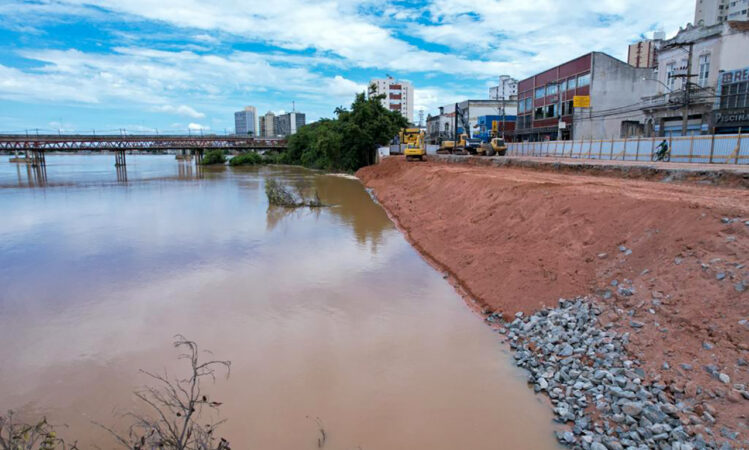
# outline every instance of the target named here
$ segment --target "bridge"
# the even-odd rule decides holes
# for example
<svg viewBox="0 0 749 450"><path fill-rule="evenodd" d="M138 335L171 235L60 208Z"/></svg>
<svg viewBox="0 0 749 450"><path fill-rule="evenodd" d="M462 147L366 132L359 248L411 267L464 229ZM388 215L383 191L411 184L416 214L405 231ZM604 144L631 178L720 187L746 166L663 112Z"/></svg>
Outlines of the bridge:
<svg viewBox="0 0 749 450"><path fill-rule="evenodd" d="M115 165L123 167L126 163L125 156L126 152L160 152L168 150L176 150L193 153L197 164L201 163L204 151L216 149L235 151L286 150L287 142L281 139L268 139L234 135L69 135L36 135L0 134L0 152L23 152L26 156L26 161L32 165L45 165L45 152L55 151L68 152L78 151L111 152L115 153Z"/></svg>

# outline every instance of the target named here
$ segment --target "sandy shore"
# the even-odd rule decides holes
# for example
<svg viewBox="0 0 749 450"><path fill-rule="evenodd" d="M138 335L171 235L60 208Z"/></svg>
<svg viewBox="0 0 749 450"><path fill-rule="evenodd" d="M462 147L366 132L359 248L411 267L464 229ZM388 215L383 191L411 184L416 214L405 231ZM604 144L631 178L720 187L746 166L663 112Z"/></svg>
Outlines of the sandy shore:
<svg viewBox="0 0 749 450"><path fill-rule="evenodd" d="M589 295L601 308L600 324L620 333L630 333L628 351L641 362L648 377L672 387L671 394L690 403L690 410L715 412L715 424L684 416L682 421L690 432L699 433L707 426L717 436L722 425L740 433L735 443L747 439L748 401L746 397L749 324L749 191L739 188L710 186L698 183L675 183L503 167L499 168L434 162L407 163L401 158L386 158L381 164L360 170L357 174L421 252L456 282L466 296L488 314L495 313L509 321L518 311L529 315L545 306L556 306L558 299Z"/></svg>

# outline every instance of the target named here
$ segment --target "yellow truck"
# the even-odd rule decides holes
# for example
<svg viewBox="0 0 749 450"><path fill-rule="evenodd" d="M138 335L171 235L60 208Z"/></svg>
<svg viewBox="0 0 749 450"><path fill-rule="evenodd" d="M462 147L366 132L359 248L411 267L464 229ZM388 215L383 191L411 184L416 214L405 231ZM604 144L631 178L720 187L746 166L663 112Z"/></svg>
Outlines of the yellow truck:
<svg viewBox="0 0 749 450"><path fill-rule="evenodd" d="M426 156L426 151L425 132L417 128L405 128L400 131L399 136L401 144L406 144L403 152L408 162L415 159L425 160Z"/></svg>

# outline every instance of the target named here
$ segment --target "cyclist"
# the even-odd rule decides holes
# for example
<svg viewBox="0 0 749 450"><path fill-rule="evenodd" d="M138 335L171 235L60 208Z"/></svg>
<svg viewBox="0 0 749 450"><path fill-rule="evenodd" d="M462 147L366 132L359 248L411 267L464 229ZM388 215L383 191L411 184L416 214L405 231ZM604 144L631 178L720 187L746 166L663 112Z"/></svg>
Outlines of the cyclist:
<svg viewBox="0 0 749 450"><path fill-rule="evenodd" d="M656 161L670 160L668 143L665 139L657 146L655 154L653 156L653 160Z"/></svg>

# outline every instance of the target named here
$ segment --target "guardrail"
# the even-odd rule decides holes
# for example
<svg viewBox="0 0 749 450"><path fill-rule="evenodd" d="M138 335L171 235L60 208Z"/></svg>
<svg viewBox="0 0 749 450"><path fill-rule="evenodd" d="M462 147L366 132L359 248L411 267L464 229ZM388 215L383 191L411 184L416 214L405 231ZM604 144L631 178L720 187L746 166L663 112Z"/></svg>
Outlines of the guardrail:
<svg viewBox="0 0 749 450"><path fill-rule="evenodd" d="M664 140L668 143L672 162L697 163L749 164L749 137L745 134L733 134L731 135L704 135L680 137L659 137L597 140L559 141L549 141L508 143L508 154L515 156L548 156L608 160L641 161L651 161L651 155L656 151L659 144Z"/></svg>

